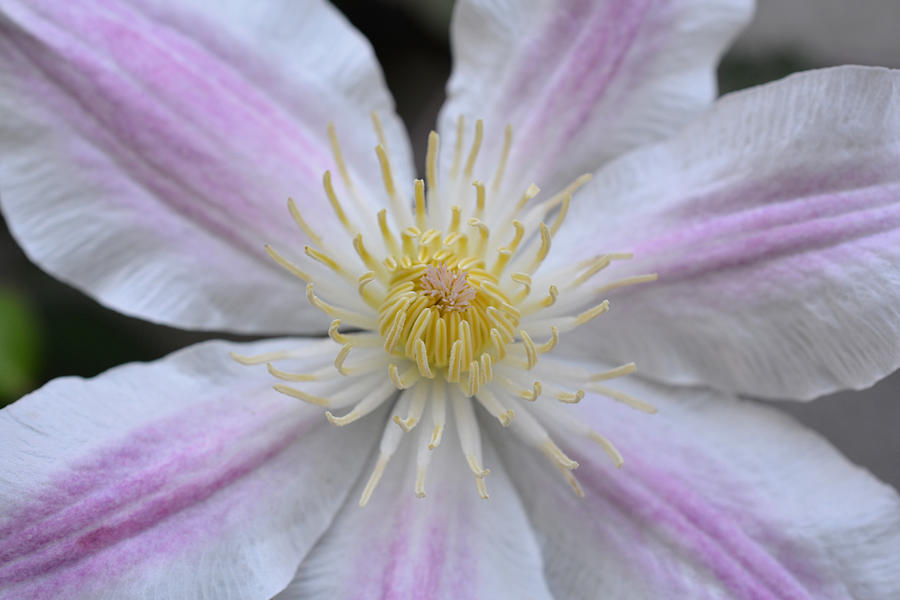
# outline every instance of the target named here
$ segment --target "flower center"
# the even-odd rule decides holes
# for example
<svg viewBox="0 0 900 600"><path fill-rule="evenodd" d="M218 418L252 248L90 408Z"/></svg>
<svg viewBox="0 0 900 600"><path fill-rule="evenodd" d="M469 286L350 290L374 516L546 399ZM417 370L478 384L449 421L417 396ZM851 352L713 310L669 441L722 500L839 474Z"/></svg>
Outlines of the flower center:
<svg viewBox="0 0 900 600"><path fill-rule="evenodd" d="M307 282L307 300L333 319L328 335L340 346L331 365L307 356L306 373L285 372L269 363L297 356L290 351L234 359L249 365L267 362L272 375L289 383L275 385L277 391L324 408L331 424L346 426L389 403L393 414L384 431L374 469L359 503L366 505L401 439L430 414L431 427L419 427L415 493L424 497L425 475L431 454L441 442L448 404L452 409L461 449L482 497L487 497L478 423L473 408L476 403L504 426L512 425L523 441L544 453L579 496L582 491L571 471L579 466L553 442L543 422L598 442L619 467L623 458L609 441L560 409L561 405L581 401L587 390L651 413L655 408L599 382L634 372L633 362L598 373L544 356L556 347L562 334L585 324L609 310L608 300L596 301L606 290L656 279L655 273L621 278L584 291L610 264L632 257L622 253L599 254L539 272L565 218L572 194L590 178L582 175L554 196L538 201L539 190L533 183L512 197L503 181L512 135L508 126L489 187L472 175L482 143L483 123L478 120L468 156L463 160L464 120L459 120L453 164L441 186L437 179L437 133L430 134L426 164L426 181L415 180L411 204L397 190L381 122L372 115L379 143L376 149L390 209L370 215L345 165L333 126L328 130L342 189L357 209L349 212L339 198L330 171L323 175L324 192L352 244L353 254L340 239L322 236L306 222L292 199L288 209L310 241L302 267L267 246L268 255L288 271Z"/></svg>
<svg viewBox="0 0 900 600"><path fill-rule="evenodd" d="M384 349L391 355L405 357L415 362L420 376L431 379L438 373L445 381L456 382L464 375L468 375L466 392L472 396L481 384L492 380L492 359L504 353L504 346L511 342L520 318L519 312L511 305L492 274L484 269L483 262L469 257L460 259L462 237L452 234L442 238L433 230L415 234L410 246L414 256L406 254L388 261L393 270L386 296L378 309L378 330L384 341Z"/></svg>

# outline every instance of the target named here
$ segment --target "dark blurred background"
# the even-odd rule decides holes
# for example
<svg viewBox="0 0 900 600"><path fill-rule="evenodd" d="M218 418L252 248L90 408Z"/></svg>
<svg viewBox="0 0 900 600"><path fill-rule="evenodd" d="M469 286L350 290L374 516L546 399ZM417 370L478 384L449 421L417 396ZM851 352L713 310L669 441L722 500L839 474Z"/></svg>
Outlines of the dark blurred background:
<svg viewBox="0 0 900 600"><path fill-rule="evenodd" d="M210 338L233 336L181 331L136 320L103 308L84 295L46 275L27 260L0 219L0 407L57 376L72 375L90 377L122 362L153 360L186 345ZM848 63L900 67L900 0L760 0L756 18L722 62L718 75L722 93L778 79L794 71ZM401 115L410 131L421 171L425 141L443 99L443 87L451 68L447 30L453 2L445 0L343 0L335 3L372 42ZM852 460L900 490L900 401L900 375L896 374L864 392L836 394L810 403L772 403L820 432Z"/></svg>

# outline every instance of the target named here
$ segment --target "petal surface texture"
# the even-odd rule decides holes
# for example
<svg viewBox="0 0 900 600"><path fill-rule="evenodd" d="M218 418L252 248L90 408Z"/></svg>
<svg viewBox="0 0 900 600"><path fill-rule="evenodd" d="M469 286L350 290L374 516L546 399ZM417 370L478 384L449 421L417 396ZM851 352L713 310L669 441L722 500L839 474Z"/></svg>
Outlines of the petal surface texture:
<svg viewBox="0 0 900 600"><path fill-rule="evenodd" d="M624 2L613 0L463 0L456 4L451 33L455 69L448 84L448 100L440 115L440 131L445 140L451 140L459 116L485 119L484 155L497 156L504 126L510 123L516 141L509 159L508 181L532 180L545 189L558 189L579 175L596 170L604 162L632 148L667 136L708 106L715 96L715 67L728 42L751 16L753 4L751 0L639 0Z"/></svg>
<svg viewBox="0 0 900 600"><path fill-rule="evenodd" d="M71 377L56 380L0 412L0 439L4 440L0 468L0 598L31 599L58 598L194 598L239 599L270 598L287 585L300 562L331 521L377 440L377 418L346 433L327 426L320 413L274 391L264 369L256 375L230 359L227 351L258 352L284 347L285 340L253 344L203 343L153 363L124 365L88 381ZM320 353L318 343L297 341L298 355Z"/></svg>
<svg viewBox="0 0 900 600"><path fill-rule="evenodd" d="M461 450L454 436L448 436L437 449L429 470L432 475L425 483L426 497L419 500L411 492L416 476L415 449L407 442L368 505L359 510L352 494L344 510L299 570L294 581L276 600L323 600L361 598L391 600L426 598L433 600L527 598L537 600L552 600L543 576L541 553L519 498L490 445L486 446L485 461L492 466L487 480L491 495L488 501L478 497L470 470L457 458Z"/></svg>
<svg viewBox="0 0 900 600"><path fill-rule="evenodd" d="M0 199L12 232L31 259L56 276L123 313L180 327L253 332L325 331L314 309L296 300L296 283L265 254L264 244L274 244L284 253L303 255L304 237L289 219L285 202L292 197L321 234L340 227L321 188L324 170L336 170L329 143L328 122L334 120L348 170L359 190L381 189L370 110L381 114L398 181L411 180L408 144L368 42L324 1L250 3L228 0L212 10L202 2L111 2L96 0L80 3L2 1L0 8L0 108L5 116L0 127Z"/></svg>
<svg viewBox="0 0 900 600"><path fill-rule="evenodd" d="M641 373L673 382L710 384L721 389L765 397L807 399L845 388L865 388L900 366L900 109L900 72L874 68L845 67L798 74L781 81L724 97L709 114L666 143L636 152L606 167L581 194L590 201L573 203L574 226L560 232L555 261L590 255L600 246L633 250L636 258L628 268L659 273L658 282L610 291L611 313L589 336L576 331L562 348L636 362Z"/></svg>
<svg viewBox="0 0 900 600"><path fill-rule="evenodd" d="M894 559L900 551L900 499L895 491L840 456L826 441L776 410L710 390L671 387L630 378L616 383L617 389L657 405L660 414L649 417L590 393L576 407L580 421L610 437L625 457L624 467L616 469L596 446L577 444L564 446L581 465L574 471L584 489L585 499L576 498L559 483L559 474L542 461L509 444L501 447L501 455L523 499L542 546L548 583L555 597L574 600L602 598L629 600L668 598L833 600L897 598L900 593L900 577Z"/></svg>

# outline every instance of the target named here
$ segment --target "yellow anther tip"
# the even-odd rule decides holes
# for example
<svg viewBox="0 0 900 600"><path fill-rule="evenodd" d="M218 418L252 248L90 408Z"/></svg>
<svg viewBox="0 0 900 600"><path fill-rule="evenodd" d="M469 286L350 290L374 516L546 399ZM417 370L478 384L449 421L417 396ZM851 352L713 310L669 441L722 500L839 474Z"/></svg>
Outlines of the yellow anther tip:
<svg viewBox="0 0 900 600"><path fill-rule="evenodd" d="M337 417L333 415L330 411L326 411L325 415L328 421L333 425L341 427L346 424L346 419L341 417Z"/></svg>
<svg viewBox="0 0 900 600"><path fill-rule="evenodd" d="M252 364L249 358L243 355L240 355L233 352L229 352L229 357L233 360L239 363L247 365Z"/></svg>
<svg viewBox="0 0 900 600"><path fill-rule="evenodd" d="M403 419L396 415L392 418L396 424L400 426L403 431L408 433L414 428L418 421L415 418Z"/></svg>

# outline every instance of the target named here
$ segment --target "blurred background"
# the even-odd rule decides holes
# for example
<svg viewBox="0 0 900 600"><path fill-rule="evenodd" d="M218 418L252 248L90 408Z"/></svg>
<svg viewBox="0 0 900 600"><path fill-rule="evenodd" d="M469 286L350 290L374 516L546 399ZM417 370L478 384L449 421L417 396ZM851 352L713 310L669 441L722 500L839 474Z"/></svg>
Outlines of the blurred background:
<svg viewBox="0 0 900 600"><path fill-rule="evenodd" d="M191 343L215 337L239 339L235 336L181 331L128 318L101 307L83 294L49 277L28 261L0 220L0 407L57 376L72 375L90 377L122 362L153 360ZM774 80L795 71L841 64L862 64L900 67L900 0L759 0L756 18L724 58L718 73L722 93ZM448 0L343 0L335 3L372 42L401 115L411 133L420 170L424 159L424 142L443 99L443 87L451 68L447 30L453 3ZM863 392L838 394L809 403L773 403L824 435L851 460L900 490L900 401L900 373Z"/></svg>

